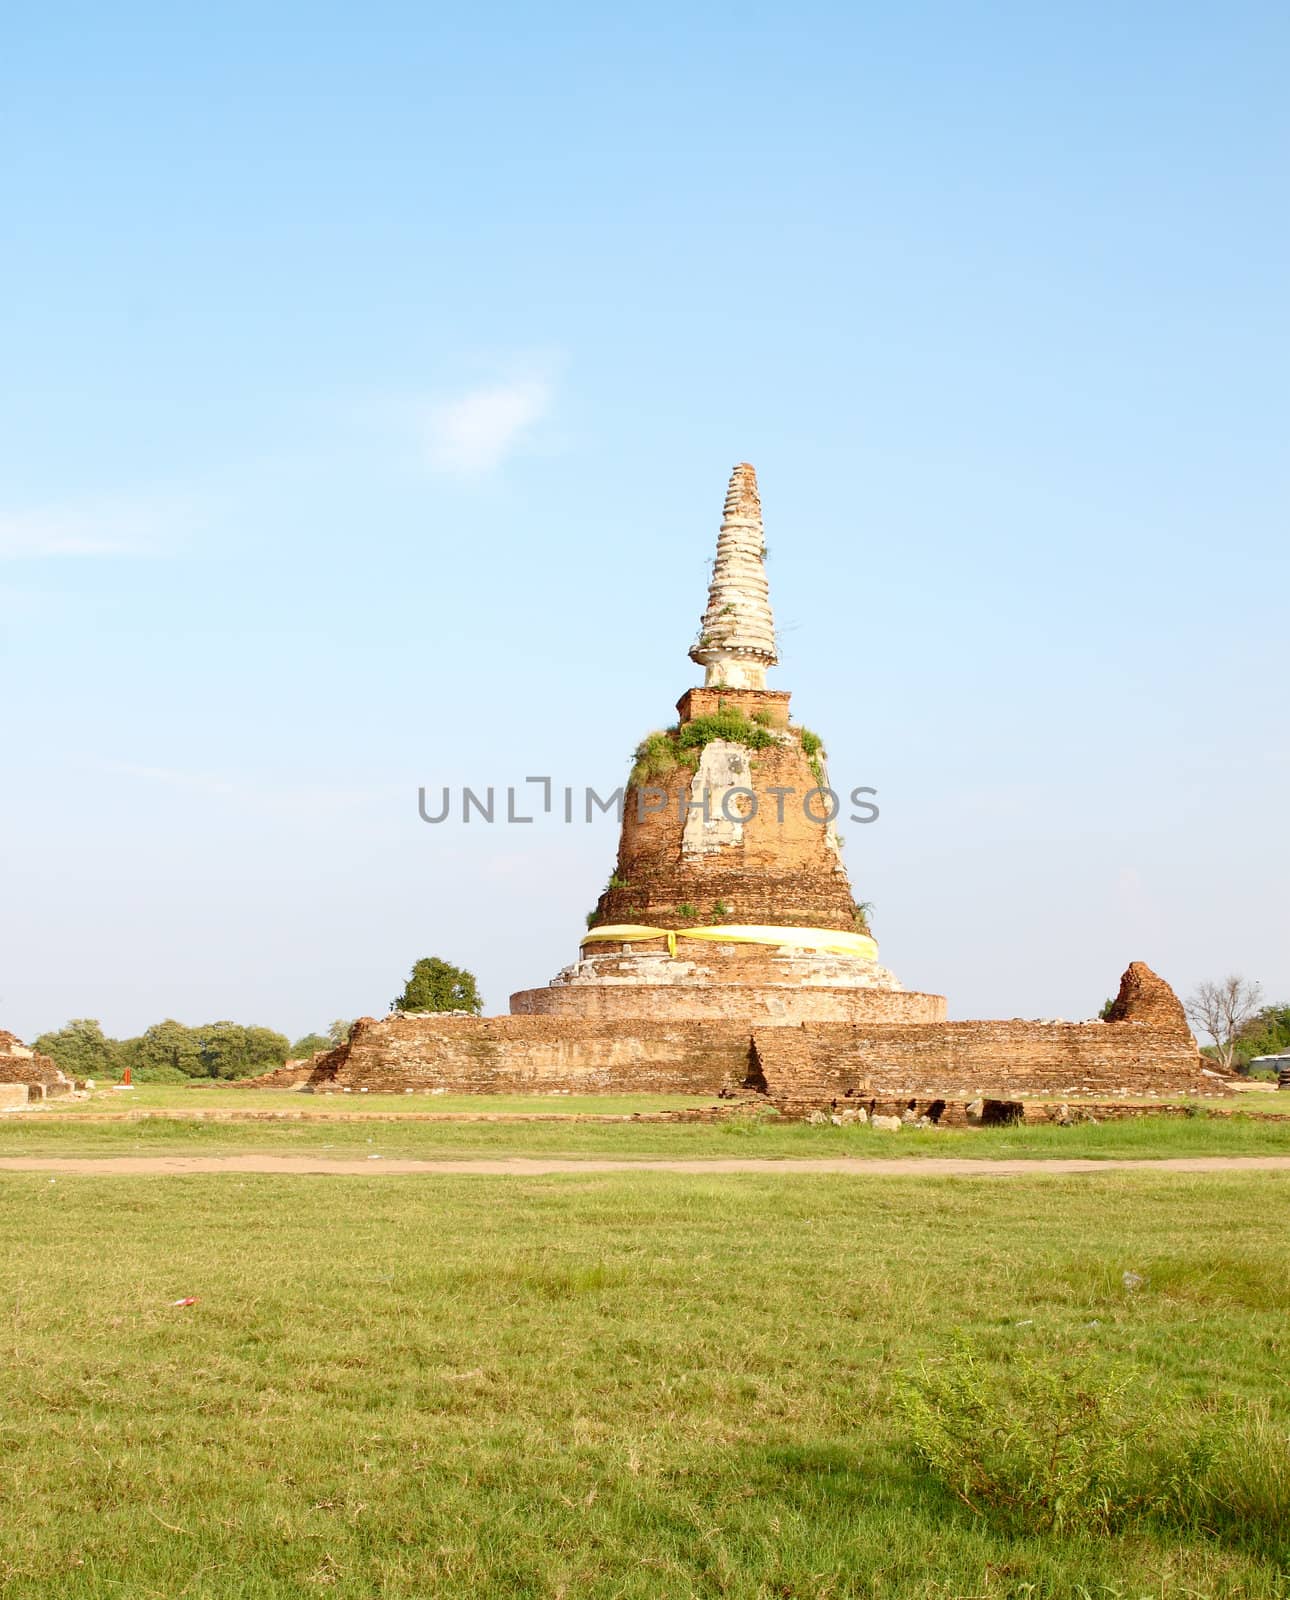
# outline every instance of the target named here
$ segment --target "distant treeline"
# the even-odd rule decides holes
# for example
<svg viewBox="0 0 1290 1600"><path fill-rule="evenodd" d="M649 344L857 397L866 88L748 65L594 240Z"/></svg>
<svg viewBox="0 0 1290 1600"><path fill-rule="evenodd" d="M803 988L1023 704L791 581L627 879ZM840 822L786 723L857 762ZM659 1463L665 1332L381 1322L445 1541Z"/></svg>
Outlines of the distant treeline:
<svg viewBox="0 0 1290 1600"><path fill-rule="evenodd" d="M128 1066L135 1082L179 1082L191 1079L229 1080L254 1076L282 1065L288 1059L301 1059L344 1042L352 1024L341 1020L333 1022L325 1034L310 1033L295 1041L267 1027L222 1021L191 1027L169 1019L150 1026L138 1037L120 1040L107 1037L97 1019L74 1019L58 1030L40 1035L33 1047L52 1058L67 1075L73 1078L118 1081Z"/></svg>

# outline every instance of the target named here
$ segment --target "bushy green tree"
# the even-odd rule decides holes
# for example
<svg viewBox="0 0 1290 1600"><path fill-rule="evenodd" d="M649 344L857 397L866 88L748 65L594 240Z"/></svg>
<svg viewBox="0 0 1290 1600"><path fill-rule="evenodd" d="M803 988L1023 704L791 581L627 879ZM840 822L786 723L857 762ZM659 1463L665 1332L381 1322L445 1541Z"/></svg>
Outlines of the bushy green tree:
<svg viewBox="0 0 1290 1600"><path fill-rule="evenodd" d="M311 1032L294 1041L290 1047L290 1059L304 1060L319 1052L333 1048L332 1042L329 1038L315 1032Z"/></svg>
<svg viewBox="0 0 1290 1600"><path fill-rule="evenodd" d="M200 1035L201 1075L227 1080L253 1076L282 1065L290 1051L290 1043L286 1036L264 1027L240 1025L230 1021L220 1021L192 1031Z"/></svg>
<svg viewBox="0 0 1290 1600"><path fill-rule="evenodd" d="M138 1038L123 1041L121 1047L121 1064L130 1066L135 1074L149 1074L158 1070L167 1070L190 1078L206 1076L201 1053L201 1030L188 1027L172 1018L148 1027Z"/></svg>
<svg viewBox="0 0 1290 1600"><path fill-rule="evenodd" d="M1236 1059L1242 1064L1257 1056L1280 1054L1290 1052L1290 1005L1270 1005L1264 1007L1240 1032L1237 1038Z"/></svg>
<svg viewBox="0 0 1290 1600"><path fill-rule="evenodd" d="M391 1010L421 1013L462 1011L477 1015L482 1011L483 1002L477 991L476 980L473 974L435 957L419 959L415 964L402 994L391 1003Z"/></svg>
<svg viewBox="0 0 1290 1600"><path fill-rule="evenodd" d="M353 1022L342 1019L336 1019L329 1026L327 1031L329 1044L333 1049L347 1042L353 1027Z"/></svg>
<svg viewBox="0 0 1290 1600"><path fill-rule="evenodd" d="M34 1042L34 1048L41 1053L51 1057L63 1072L73 1078L109 1079L117 1075L118 1042L105 1037L98 1019L71 1019L61 1029L42 1034Z"/></svg>

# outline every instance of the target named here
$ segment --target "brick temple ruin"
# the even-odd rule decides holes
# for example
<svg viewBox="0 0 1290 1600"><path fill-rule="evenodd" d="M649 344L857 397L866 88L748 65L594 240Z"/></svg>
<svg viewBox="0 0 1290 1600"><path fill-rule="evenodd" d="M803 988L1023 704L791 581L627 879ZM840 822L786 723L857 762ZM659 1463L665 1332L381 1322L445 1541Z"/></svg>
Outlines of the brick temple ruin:
<svg viewBox="0 0 1290 1600"><path fill-rule="evenodd" d="M947 1021L945 997L906 989L883 964L863 910L853 898L832 816L821 741L790 718L790 693L765 686L778 655L766 575L762 512L754 469L742 463L731 476L701 630L689 656L704 669L704 683L681 694L675 723L643 741L625 792L617 861L574 960L545 986L512 995L509 1016L486 1018L398 1013L357 1023L349 1042L296 1074L314 1091L759 1093L790 1115L842 1104L936 1106L999 1097L1214 1092L1217 1075L1204 1068L1181 1007L1169 986L1139 962L1129 966L1108 1020L1091 1022Z"/></svg>
<svg viewBox="0 0 1290 1600"><path fill-rule="evenodd" d="M25 1045L12 1033L0 1029L0 1110L16 1109L38 1101L70 1095L74 1089L73 1081L66 1076L52 1059Z"/></svg>

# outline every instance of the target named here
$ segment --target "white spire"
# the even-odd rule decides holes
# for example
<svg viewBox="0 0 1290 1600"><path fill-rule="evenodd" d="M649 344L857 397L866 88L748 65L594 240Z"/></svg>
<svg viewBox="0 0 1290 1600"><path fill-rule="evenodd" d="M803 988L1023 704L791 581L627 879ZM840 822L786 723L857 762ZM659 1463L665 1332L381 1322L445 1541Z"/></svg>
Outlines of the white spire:
<svg viewBox="0 0 1290 1600"><path fill-rule="evenodd" d="M755 469L745 462L735 467L729 485L710 586L699 638L688 654L706 669L705 685L764 689L766 669L777 662L773 622L764 563L764 534Z"/></svg>

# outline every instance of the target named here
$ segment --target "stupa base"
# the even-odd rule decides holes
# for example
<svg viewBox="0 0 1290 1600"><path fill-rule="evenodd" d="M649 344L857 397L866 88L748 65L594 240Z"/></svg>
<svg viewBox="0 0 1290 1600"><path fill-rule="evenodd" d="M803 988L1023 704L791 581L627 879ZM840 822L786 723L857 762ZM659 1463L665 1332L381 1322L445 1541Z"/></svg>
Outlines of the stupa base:
<svg viewBox="0 0 1290 1600"><path fill-rule="evenodd" d="M510 1014L590 1019L741 1020L751 1025L814 1022L940 1022L946 1018L945 997L906 991L890 971L878 963L820 952L726 950L724 946L691 947L676 958L657 952L637 953L627 946L622 953L591 955L562 970L549 985L511 995Z"/></svg>

